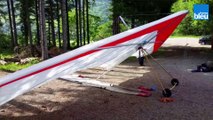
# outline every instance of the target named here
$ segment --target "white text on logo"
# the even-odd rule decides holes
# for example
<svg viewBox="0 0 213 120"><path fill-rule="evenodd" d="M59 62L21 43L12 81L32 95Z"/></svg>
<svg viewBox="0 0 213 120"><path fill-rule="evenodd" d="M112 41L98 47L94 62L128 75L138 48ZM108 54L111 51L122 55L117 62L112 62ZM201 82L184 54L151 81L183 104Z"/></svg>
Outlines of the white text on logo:
<svg viewBox="0 0 213 120"><path fill-rule="evenodd" d="M194 19L207 20L209 19L208 12L199 12L198 14L194 13Z"/></svg>

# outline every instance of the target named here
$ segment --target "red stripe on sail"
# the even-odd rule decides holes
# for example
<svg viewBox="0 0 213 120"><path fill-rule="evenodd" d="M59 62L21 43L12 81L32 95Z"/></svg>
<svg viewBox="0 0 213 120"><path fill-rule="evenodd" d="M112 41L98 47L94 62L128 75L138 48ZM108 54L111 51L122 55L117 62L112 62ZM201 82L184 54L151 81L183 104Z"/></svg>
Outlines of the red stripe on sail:
<svg viewBox="0 0 213 120"><path fill-rule="evenodd" d="M110 43L104 45L99 47L100 48L108 47L117 45L123 43L127 41L130 41L134 39L144 35L148 33L150 33L154 31L158 31L158 32L155 44L154 45L154 52L158 50L157 49L164 43L160 43L160 42L164 42L168 37L174 30L181 21L185 16L187 14L182 14L182 15L172 18L154 26L152 26L150 27L135 33L122 38ZM23 76L17 78L9 81L9 82L4 83L0 85L0 88L15 82L40 73L45 71L59 66L77 59L91 54L101 50L101 49L99 50L91 50L76 56L60 62L42 69L38 70ZM175 21L175 22L173 25L172 23ZM170 24L171 24L171 26L167 26Z"/></svg>

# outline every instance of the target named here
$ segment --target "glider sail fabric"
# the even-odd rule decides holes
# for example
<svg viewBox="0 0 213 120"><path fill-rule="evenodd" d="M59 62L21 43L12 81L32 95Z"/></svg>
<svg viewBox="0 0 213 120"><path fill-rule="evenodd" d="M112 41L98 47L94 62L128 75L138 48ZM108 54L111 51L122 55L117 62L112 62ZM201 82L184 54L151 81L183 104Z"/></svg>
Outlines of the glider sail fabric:
<svg viewBox="0 0 213 120"><path fill-rule="evenodd" d="M74 72L88 68L95 67L99 66L104 68L109 69L115 65L120 63L137 51L140 44L143 44L143 48L150 54L157 51L158 49L174 30L183 19L189 11L181 11L158 20L147 24L124 32L99 41L79 48L75 50L68 52L27 68L8 75L0 79L0 105L1 105L24 93L49 81L60 77L67 74L74 73Z"/></svg>

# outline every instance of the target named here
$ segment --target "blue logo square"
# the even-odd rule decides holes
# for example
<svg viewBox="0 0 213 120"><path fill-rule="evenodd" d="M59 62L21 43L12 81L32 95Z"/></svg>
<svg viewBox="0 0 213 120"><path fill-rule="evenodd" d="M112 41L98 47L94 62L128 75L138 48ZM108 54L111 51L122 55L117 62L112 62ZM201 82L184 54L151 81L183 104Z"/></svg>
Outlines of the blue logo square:
<svg viewBox="0 0 213 120"><path fill-rule="evenodd" d="M208 20L209 18L209 5L207 4L194 4L193 8L194 6L194 19L197 20Z"/></svg>

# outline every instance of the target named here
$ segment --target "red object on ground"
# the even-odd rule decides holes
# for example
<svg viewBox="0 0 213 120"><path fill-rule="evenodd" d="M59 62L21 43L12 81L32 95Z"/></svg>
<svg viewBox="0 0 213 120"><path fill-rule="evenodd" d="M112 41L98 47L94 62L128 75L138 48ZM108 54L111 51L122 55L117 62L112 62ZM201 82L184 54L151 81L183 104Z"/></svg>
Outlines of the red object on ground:
<svg viewBox="0 0 213 120"><path fill-rule="evenodd" d="M148 97L152 95L150 92L140 92L142 93L137 94L137 96L146 97Z"/></svg>
<svg viewBox="0 0 213 120"><path fill-rule="evenodd" d="M80 75L77 77L84 78L84 76Z"/></svg>
<svg viewBox="0 0 213 120"><path fill-rule="evenodd" d="M138 89L141 91L154 91L150 88L147 88L143 86L139 86Z"/></svg>
<svg viewBox="0 0 213 120"><path fill-rule="evenodd" d="M166 103L170 102L174 102L174 98L166 97L162 97L161 99L160 97L160 102Z"/></svg>

